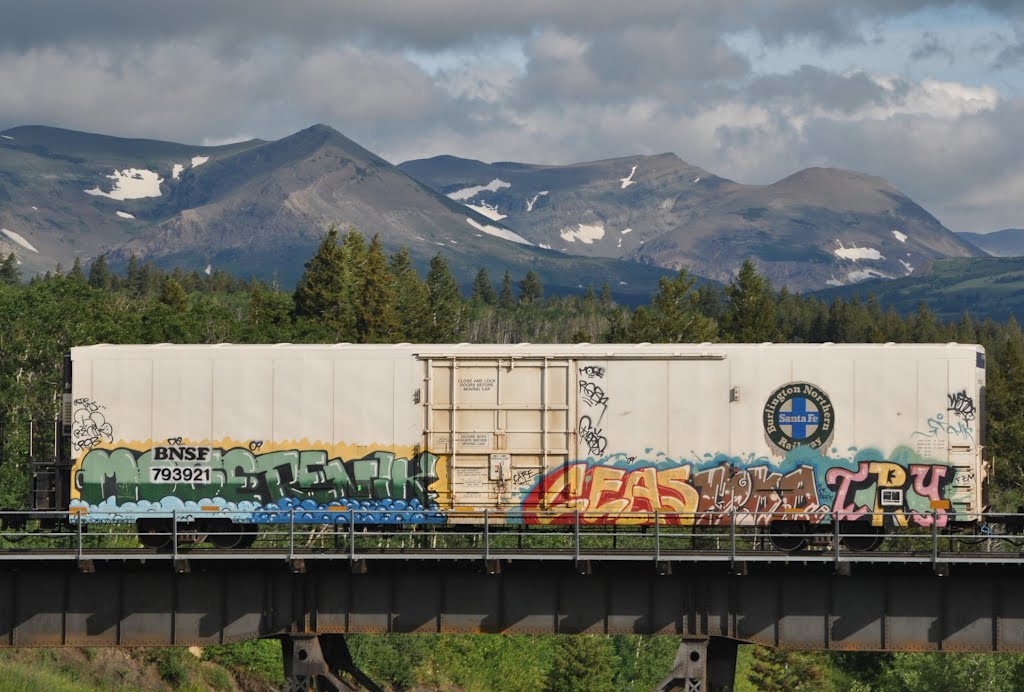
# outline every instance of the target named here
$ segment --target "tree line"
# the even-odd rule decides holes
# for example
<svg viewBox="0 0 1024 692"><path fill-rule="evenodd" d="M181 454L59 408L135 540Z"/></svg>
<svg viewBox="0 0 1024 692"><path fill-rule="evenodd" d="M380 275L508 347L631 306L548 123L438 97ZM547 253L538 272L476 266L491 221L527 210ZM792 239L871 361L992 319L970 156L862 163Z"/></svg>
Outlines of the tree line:
<svg viewBox="0 0 1024 692"><path fill-rule="evenodd" d="M166 271L132 258L122 274L113 273L104 257L22 281L14 254L0 260L0 447L0 508L23 508L26 496L29 421L51 422L59 406L62 355L69 347L99 343L336 343L451 342L508 343L766 342L955 342L984 344L987 352L988 451L995 467L993 505L999 511L1014 511L1024 503L1024 338L1016 320L975 322L968 313L955 322L942 322L923 304L910 316L883 308L875 297L830 301L775 289L748 260L728 285L700 284L684 270L662 281L648 303L635 309L617 304L608 285L571 296L545 297L543 283L535 271L515 278L507 270L498 281L482 268L464 295L442 255L435 255L422 277L405 249L386 256L378 238L331 229L324 237L293 291L284 291L274 282L240 279L223 272ZM877 655L774 652L764 649L749 662L749 676L759 689L928 689L928 683L945 680L1012 680L1023 664L1020 657ZM561 638L552 667L537 671L534 682L549 689L641 688L658 679L674 654L674 644L639 638L571 638ZM407 656L417 639L367 638L356 643L375 661ZM33 449L46 455L48 426L43 424ZM614 683L610 682L607 661L614 661ZM438 654L424 651L424 662Z"/></svg>

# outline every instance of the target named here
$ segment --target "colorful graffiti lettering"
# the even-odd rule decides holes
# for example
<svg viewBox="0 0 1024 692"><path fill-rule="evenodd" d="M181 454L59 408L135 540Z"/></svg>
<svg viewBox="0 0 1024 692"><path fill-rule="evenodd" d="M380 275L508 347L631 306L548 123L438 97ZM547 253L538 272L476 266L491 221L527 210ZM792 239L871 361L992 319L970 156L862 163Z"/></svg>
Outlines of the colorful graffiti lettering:
<svg viewBox="0 0 1024 692"><path fill-rule="evenodd" d="M166 469L167 462L157 458L154 450L141 451L125 448L111 450L93 449L86 454L75 476L75 487L83 506L93 508L104 506L115 508L137 503L162 503L171 498L180 502L211 502L229 510L243 505L275 510L297 507L312 509L334 506L372 510L402 502L402 508L437 510L436 493L428 488L438 480L437 456L423 451L407 460L387 451L377 451L358 459L329 458L323 450L289 450L255 454L247 448L211 449L208 463L178 466L182 472L200 470L201 474L173 484L147 481L160 476L152 471Z"/></svg>
<svg viewBox="0 0 1024 692"><path fill-rule="evenodd" d="M660 469L653 466L626 468L578 463L547 475L524 499L524 507L541 508L546 502L546 510L564 516L546 516L541 513L528 513L525 521L540 523L571 523L578 510L583 523L650 523L655 511L665 514L658 521L669 525L724 524L732 520L746 524L768 524L774 512L785 512L787 519L817 520L822 509L819 504L813 469L807 465L785 474L774 472L764 465L739 470L727 462L692 474L690 464Z"/></svg>
<svg viewBox="0 0 1024 692"><path fill-rule="evenodd" d="M927 464L911 464L908 468L892 462L866 462L860 462L857 469L832 468L826 472L826 483L835 490L834 508L840 520L870 520L873 526L894 525L904 527L911 525L930 526L934 523L941 527L947 525L950 501L941 497L942 490L950 481L950 467Z"/></svg>
<svg viewBox="0 0 1024 692"><path fill-rule="evenodd" d="M581 512L581 521L588 523L648 523L654 511L691 514L674 514L665 521L678 524L693 523L693 513L697 511L699 500L698 492L689 482L691 469L687 466L659 470L651 466L629 469L579 463L549 473L525 498L523 506L538 508L546 506L547 512L564 513L560 516L544 514L526 514L526 523L573 523L576 510Z"/></svg>

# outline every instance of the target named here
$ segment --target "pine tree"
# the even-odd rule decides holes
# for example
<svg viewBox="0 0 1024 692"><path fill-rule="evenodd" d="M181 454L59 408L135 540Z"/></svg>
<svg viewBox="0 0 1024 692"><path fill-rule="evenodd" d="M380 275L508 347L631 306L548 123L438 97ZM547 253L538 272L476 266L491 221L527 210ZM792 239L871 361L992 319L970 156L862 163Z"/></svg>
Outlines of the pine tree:
<svg viewBox="0 0 1024 692"><path fill-rule="evenodd" d="M163 283L160 294L159 302L171 308L178 313L186 312L189 308L188 297L180 283L173 278L167 278Z"/></svg>
<svg viewBox="0 0 1024 692"><path fill-rule="evenodd" d="M387 264L378 233L373 238L364 260L359 283L358 298L355 302L357 335L360 343L385 343L392 339L399 330L398 320L395 311L396 296L393 276L389 273Z"/></svg>
<svg viewBox="0 0 1024 692"><path fill-rule="evenodd" d="M462 299L456 281L443 257L439 253L431 259L429 272L426 281L430 315L429 340L435 343L454 343L462 332L464 311Z"/></svg>
<svg viewBox="0 0 1024 692"><path fill-rule="evenodd" d="M16 256L12 251L0 264L0 285L15 285L19 283L20 279L20 272L18 268L18 261Z"/></svg>
<svg viewBox="0 0 1024 692"><path fill-rule="evenodd" d="M717 337L717 326L715 322L701 313L696 304L696 294L691 290L695 282L684 267L673 279L663 278L659 280L659 292L652 298L651 305L637 310L630 325L630 332L634 341L643 341L673 343L700 342L712 340Z"/></svg>
<svg viewBox="0 0 1024 692"><path fill-rule="evenodd" d="M81 259L76 256L74 260L72 268L68 275L68 278L75 281L85 282L86 278L82 268Z"/></svg>
<svg viewBox="0 0 1024 692"><path fill-rule="evenodd" d="M472 297L473 301L482 303L488 305L495 305L498 299L497 295L490 281L486 268L481 267L474 280Z"/></svg>
<svg viewBox="0 0 1024 692"><path fill-rule="evenodd" d="M100 255L91 264L88 277L88 282L91 287L102 290L108 290L114 287L114 277L109 269L105 255Z"/></svg>
<svg viewBox="0 0 1024 692"><path fill-rule="evenodd" d="M315 254L305 265L305 270L298 283L293 296L293 317L309 320L317 324L331 337L339 341L351 340L355 334L355 323L354 314L347 299L343 255L338 243L337 230L332 226L322 240Z"/></svg>
<svg viewBox="0 0 1024 692"><path fill-rule="evenodd" d="M410 342L429 342L430 325L429 298L427 287L414 269L407 249L403 246L399 251L391 256L389 269L394 278L395 292L395 311L398 324L398 338Z"/></svg>
<svg viewBox="0 0 1024 692"><path fill-rule="evenodd" d="M519 302L526 305L532 305L542 300L543 296L543 285L539 276L535 271L531 269L527 273L519 286Z"/></svg>
<svg viewBox="0 0 1024 692"><path fill-rule="evenodd" d="M498 303L499 307L503 309L510 309L515 306L515 301L512 290L512 281L510 272L507 268L503 276L501 292L500 293Z"/></svg>
<svg viewBox="0 0 1024 692"><path fill-rule="evenodd" d="M758 273L751 259L745 259L742 264L737 276L725 290L726 296L726 305L722 315L721 324L722 335L730 341L745 343L758 343L778 340L778 329L776 319L776 299L769 281Z"/></svg>
<svg viewBox="0 0 1024 692"><path fill-rule="evenodd" d="M290 340L289 319L290 302L287 295L283 294L273 285L269 287L261 282L256 282L252 288L246 317L246 321L250 331L250 339L255 342L280 342Z"/></svg>

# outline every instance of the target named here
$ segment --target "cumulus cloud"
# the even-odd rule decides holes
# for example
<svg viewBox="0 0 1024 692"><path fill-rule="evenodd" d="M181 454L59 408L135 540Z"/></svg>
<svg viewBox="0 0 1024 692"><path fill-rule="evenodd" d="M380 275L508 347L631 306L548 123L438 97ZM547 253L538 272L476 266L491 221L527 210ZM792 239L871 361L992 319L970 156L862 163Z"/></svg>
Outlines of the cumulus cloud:
<svg viewBox="0 0 1024 692"><path fill-rule="evenodd" d="M322 121L393 162L444 153L483 159L560 163L670 151L715 173L744 182L770 183L810 164L854 169L886 178L958 231L1024 225L1016 209L1024 172L1008 143L1020 141L1023 80L1016 69L1024 55L1022 4L1003 0L889 0L743 0L715 3L523 0L515 4L452 0L410 4L404 0L301 1L247 0L244 11L224 0L180 0L174 3L124 3L119 0L51 0L41 3L0 0L0 130L20 124L46 124L119 135L202 143L283 136ZM970 49L949 38L970 22L972 36L997 36Z"/></svg>

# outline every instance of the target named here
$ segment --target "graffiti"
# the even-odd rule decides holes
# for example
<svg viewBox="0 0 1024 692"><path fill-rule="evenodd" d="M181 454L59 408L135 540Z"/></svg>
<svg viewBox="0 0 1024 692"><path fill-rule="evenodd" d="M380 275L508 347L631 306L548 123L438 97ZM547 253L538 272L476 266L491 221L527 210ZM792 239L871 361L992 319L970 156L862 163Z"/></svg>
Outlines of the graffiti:
<svg viewBox="0 0 1024 692"><path fill-rule="evenodd" d="M113 439L113 428L100 411L103 407L87 398L79 398L72 403L75 407L72 426L72 445L75 452L90 449L104 443L111 443Z"/></svg>
<svg viewBox="0 0 1024 692"><path fill-rule="evenodd" d="M700 524L722 524L735 518L736 523L762 525L769 524L773 517L772 513L784 512L789 520L820 521L820 512L828 513L828 508L820 506L813 467L804 464L785 474L772 470L765 464L745 468L736 468L732 464L726 463L694 473L693 484L700 494L698 511L710 513L697 519Z"/></svg>
<svg viewBox="0 0 1024 692"><path fill-rule="evenodd" d="M961 391L948 395L949 405L948 409L965 422L969 422L974 420L976 415L976 411L973 399L966 393L966 389Z"/></svg>
<svg viewBox="0 0 1024 692"><path fill-rule="evenodd" d="M861 520L870 521L873 526L930 526L934 523L941 527L947 526L951 501L942 498L942 491L951 479L949 467L929 464L912 464L906 467L892 462L878 461L861 461L856 470L841 468L828 469L825 478L827 485L835 491L833 507L840 520L851 521Z"/></svg>
<svg viewBox="0 0 1024 692"><path fill-rule="evenodd" d="M928 418L926 424L928 427L928 431L914 431L911 436L930 437L938 437L940 433L944 433L948 436L956 437L974 442L974 431L968 424L967 420L959 420L954 425L945 420L943 413L938 413L933 417Z"/></svg>
<svg viewBox="0 0 1024 692"><path fill-rule="evenodd" d="M600 456L604 454L607 447L608 441L602 433L601 423L608 409L609 397L603 388L597 383L581 378L578 383L580 416L578 422L578 431L581 441L589 451L591 456ZM582 377L590 377L603 378L605 374L605 368L598 366L583 366L578 369ZM596 423L592 415L596 415Z"/></svg>
<svg viewBox="0 0 1024 692"><path fill-rule="evenodd" d="M530 469L523 470L519 470L512 473L512 485L522 486L531 483L536 476L540 474L540 470Z"/></svg>
<svg viewBox="0 0 1024 692"><path fill-rule="evenodd" d="M602 430L593 425L590 416L586 415L581 417L579 424L579 433L581 441L586 444L591 454L595 456L603 455L607 446L607 440L602 434Z"/></svg>
<svg viewBox="0 0 1024 692"><path fill-rule="evenodd" d="M542 498L547 498L547 509L558 514L529 514L524 518L529 523L570 523L574 521L576 511L580 512L581 521L592 524L613 522L627 524L650 523L653 511L672 513L665 517L665 523L677 524L692 524L699 500L697 491L689 484L690 468L686 466L660 470L652 466L628 469L579 463L558 470L547 475L531 492L523 504L529 506L541 506Z"/></svg>
<svg viewBox="0 0 1024 692"><path fill-rule="evenodd" d="M407 459L386 451L377 451L358 459L329 458L323 450L290 450L256 454L244 448L212 448L207 461L188 465L205 471L199 477L210 482L166 484L147 482L158 463L154 450L143 452L126 448L111 450L92 450L85 456L74 480L82 502L92 508L105 503L120 508L127 503L162 503L169 495L179 501L225 503L228 509L245 504L274 511L299 506L308 509L338 507L372 510L397 507L403 510L437 510L436 494L428 489L438 479L437 456L424 452Z"/></svg>
<svg viewBox="0 0 1024 692"><path fill-rule="evenodd" d="M605 410L607 410L608 398L603 389L597 384L591 382L580 380L579 387L581 399L590 407L600 407Z"/></svg>
<svg viewBox="0 0 1024 692"><path fill-rule="evenodd" d="M170 446L183 445L183 437L179 437L172 438L167 438L167 444Z"/></svg>
<svg viewBox="0 0 1024 692"><path fill-rule="evenodd" d="M768 524L774 513L784 512L787 519L818 521L828 513L828 507L819 504L814 469L809 466L801 466L786 474L775 472L765 464L745 469L737 469L727 462L693 473L689 463L667 468L651 466L628 468L577 463L547 475L524 500L524 507L540 507L546 502L548 511L558 514L527 514L527 523L566 523L575 521L575 512L579 510L581 522L590 524L613 523L650 523L655 511L662 513L658 522L669 525L706 525L727 524L734 519L739 524Z"/></svg>
<svg viewBox="0 0 1024 692"><path fill-rule="evenodd" d="M257 452L261 449L263 445L263 441L261 440L257 441L255 440L250 442L248 446L249 450L253 452Z"/></svg>
<svg viewBox="0 0 1024 692"><path fill-rule="evenodd" d="M955 475L953 482L954 485L969 485L974 481L975 477L975 472L960 472Z"/></svg>

